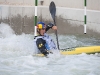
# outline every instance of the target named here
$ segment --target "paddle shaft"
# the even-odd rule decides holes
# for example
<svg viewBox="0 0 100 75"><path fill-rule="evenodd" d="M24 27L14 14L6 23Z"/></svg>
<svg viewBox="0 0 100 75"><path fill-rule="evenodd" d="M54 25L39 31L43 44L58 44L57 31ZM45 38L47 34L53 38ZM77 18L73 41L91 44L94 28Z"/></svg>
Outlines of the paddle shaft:
<svg viewBox="0 0 100 75"><path fill-rule="evenodd" d="M58 36L57 30L55 30L56 39L57 43L58 51L59 49L59 47ZM56 27L56 23L55 18L53 20Z"/></svg>

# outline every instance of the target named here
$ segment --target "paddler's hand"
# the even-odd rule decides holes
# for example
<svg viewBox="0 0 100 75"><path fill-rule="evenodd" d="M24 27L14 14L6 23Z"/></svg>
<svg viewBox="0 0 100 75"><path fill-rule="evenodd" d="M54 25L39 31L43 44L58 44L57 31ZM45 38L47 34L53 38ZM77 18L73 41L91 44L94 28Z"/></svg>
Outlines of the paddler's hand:
<svg viewBox="0 0 100 75"><path fill-rule="evenodd" d="M56 26L52 23L48 23L50 24L46 25L54 30L57 30L57 26Z"/></svg>
<svg viewBox="0 0 100 75"><path fill-rule="evenodd" d="M43 53L45 57L46 55L46 58L49 53L48 51L44 51Z"/></svg>
<svg viewBox="0 0 100 75"><path fill-rule="evenodd" d="M53 26L52 28L53 30L57 30L57 26Z"/></svg>

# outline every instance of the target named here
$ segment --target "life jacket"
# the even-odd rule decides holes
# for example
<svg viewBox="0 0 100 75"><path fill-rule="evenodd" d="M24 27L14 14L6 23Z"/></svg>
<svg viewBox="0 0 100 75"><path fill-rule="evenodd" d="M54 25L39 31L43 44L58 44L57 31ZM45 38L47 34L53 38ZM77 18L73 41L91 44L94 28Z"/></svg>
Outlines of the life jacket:
<svg viewBox="0 0 100 75"><path fill-rule="evenodd" d="M51 37L49 35L45 33L43 37L43 38L46 42L47 46L46 45L47 50L52 50L57 49L55 44Z"/></svg>
<svg viewBox="0 0 100 75"><path fill-rule="evenodd" d="M52 50L57 49L55 44L53 40L51 39L49 35L45 33L44 36L39 36L35 37L34 42L35 53L40 53L39 49L37 47L36 43L37 39L41 38L46 41L46 42L45 46L47 50Z"/></svg>

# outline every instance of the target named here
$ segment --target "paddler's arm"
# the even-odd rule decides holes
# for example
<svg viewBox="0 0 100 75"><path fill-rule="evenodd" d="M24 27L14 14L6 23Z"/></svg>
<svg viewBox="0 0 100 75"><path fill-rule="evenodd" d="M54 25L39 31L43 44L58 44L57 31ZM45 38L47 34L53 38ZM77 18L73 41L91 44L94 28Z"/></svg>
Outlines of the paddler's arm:
<svg viewBox="0 0 100 75"><path fill-rule="evenodd" d="M50 23L46 25L46 33L51 27L53 30L57 30L57 26L53 25L55 24Z"/></svg>
<svg viewBox="0 0 100 75"><path fill-rule="evenodd" d="M38 38L40 39L37 39L36 44L41 53L45 55L46 57L47 55L48 54L49 54L46 49L45 44L46 43L45 40L41 39L43 38Z"/></svg>

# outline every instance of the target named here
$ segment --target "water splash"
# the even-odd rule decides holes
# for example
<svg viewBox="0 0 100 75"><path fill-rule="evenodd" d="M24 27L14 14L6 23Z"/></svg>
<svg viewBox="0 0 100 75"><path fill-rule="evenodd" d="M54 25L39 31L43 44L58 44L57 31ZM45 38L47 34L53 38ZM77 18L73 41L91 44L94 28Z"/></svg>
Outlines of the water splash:
<svg viewBox="0 0 100 75"><path fill-rule="evenodd" d="M100 73L100 65L99 67L100 60L99 62L100 57L96 55L98 55L99 54L91 55L84 54L76 55L69 55L65 56L55 52L53 55L51 53L50 58L40 57L33 57L32 55L34 52L33 40L34 36L31 34L24 34L24 33L21 35L15 35L13 30L11 29L9 25L3 23L1 24L0 25L0 75L41 75L39 74L44 75L78 75L99 75ZM83 41L83 38L78 37L74 35L59 35L59 39L60 45L63 49L63 47L68 47L88 45L94 45L93 41L98 41L94 38L92 38L92 40L86 37L85 36ZM54 34L50 34L54 40L56 42L55 36ZM88 42L85 41L89 40L88 41Z"/></svg>
<svg viewBox="0 0 100 75"><path fill-rule="evenodd" d="M5 37L9 37L15 34L14 33L13 29L11 29L11 28L8 24L2 23L0 25L0 37L5 38Z"/></svg>

